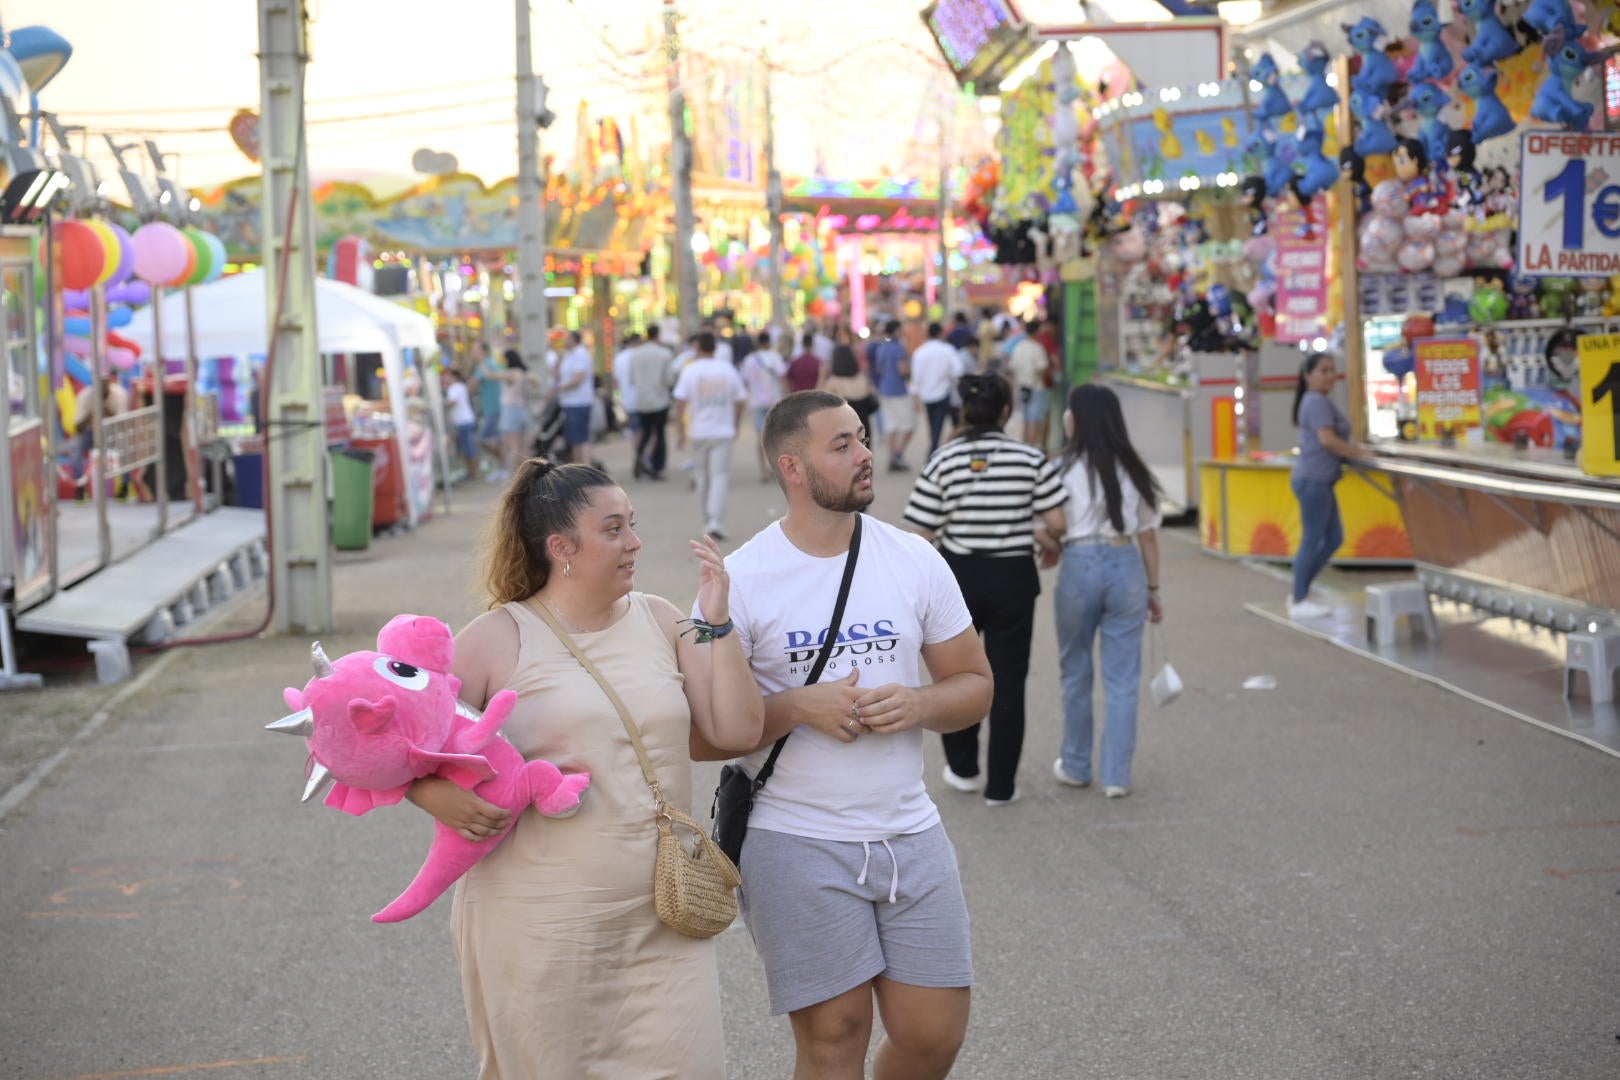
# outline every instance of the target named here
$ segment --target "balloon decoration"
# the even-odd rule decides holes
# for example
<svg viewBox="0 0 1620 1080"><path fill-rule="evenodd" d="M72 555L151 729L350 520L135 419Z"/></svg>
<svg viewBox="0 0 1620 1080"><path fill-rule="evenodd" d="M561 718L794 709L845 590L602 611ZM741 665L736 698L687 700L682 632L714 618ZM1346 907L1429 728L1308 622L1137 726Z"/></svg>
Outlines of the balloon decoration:
<svg viewBox="0 0 1620 1080"><path fill-rule="evenodd" d="M185 273L195 260L195 251L180 230L165 222L150 222L141 226L132 237L136 277L152 285L171 285Z"/></svg>
<svg viewBox="0 0 1620 1080"><path fill-rule="evenodd" d="M213 269L214 255L205 238L206 234L201 229L187 228L182 230L187 240L194 249L194 265L191 273L182 283L188 285L198 285L209 279Z"/></svg>
<svg viewBox="0 0 1620 1080"><path fill-rule="evenodd" d="M88 224L75 220L63 220L52 225L52 234L59 253L58 278L63 286L70 289L87 289L98 283L103 271L107 256L100 237Z"/></svg>

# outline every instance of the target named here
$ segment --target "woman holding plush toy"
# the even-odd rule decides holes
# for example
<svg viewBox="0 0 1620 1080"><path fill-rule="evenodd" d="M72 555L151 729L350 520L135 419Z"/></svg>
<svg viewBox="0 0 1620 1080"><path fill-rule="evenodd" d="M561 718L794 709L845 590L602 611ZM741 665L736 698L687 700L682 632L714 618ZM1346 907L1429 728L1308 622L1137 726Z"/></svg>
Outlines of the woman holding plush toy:
<svg viewBox="0 0 1620 1080"><path fill-rule="evenodd" d="M725 1076L714 942L684 936L661 923L654 911L652 798L616 708L548 624L546 613L563 626L624 702L656 769L665 799L682 809L691 807L689 739L695 734L716 747L745 750L761 740L764 704L737 637L729 633L729 577L712 538L690 542L699 566L698 607L707 626L694 634L669 600L633 591L638 538L628 495L596 467L534 459L521 463L503 496L482 556L491 609L457 635L455 668L464 702L482 708L503 687L520 696L503 732L527 758L544 757L567 771L589 771L592 781L577 814L563 821L526 810L509 837L465 875L456 891L452 919L468 1017L483 1080L617 1076L687 1080ZM444 779L416 780L409 798L472 841L499 835L508 813Z"/></svg>

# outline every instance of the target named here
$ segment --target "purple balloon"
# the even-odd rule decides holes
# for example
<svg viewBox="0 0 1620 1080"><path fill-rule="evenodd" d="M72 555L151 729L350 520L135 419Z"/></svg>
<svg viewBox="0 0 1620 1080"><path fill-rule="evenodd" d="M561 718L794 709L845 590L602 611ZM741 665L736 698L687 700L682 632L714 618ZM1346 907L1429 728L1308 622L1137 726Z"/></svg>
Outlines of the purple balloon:
<svg viewBox="0 0 1620 1080"><path fill-rule="evenodd" d="M135 259L132 239L127 231L118 224L109 221L105 223L117 239L120 249L119 268L105 284L109 289L120 285L131 278L135 271Z"/></svg>
<svg viewBox="0 0 1620 1080"><path fill-rule="evenodd" d="M63 310L72 311L87 311L90 305L89 290L63 290L62 295Z"/></svg>
<svg viewBox="0 0 1620 1080"><path fill-rule="evenodd" d="M118 286L108 289L106 298L109 303L120 304L142 305L148 303L151 298L151 289L146 283L139 281L129 281Z"/></svg>

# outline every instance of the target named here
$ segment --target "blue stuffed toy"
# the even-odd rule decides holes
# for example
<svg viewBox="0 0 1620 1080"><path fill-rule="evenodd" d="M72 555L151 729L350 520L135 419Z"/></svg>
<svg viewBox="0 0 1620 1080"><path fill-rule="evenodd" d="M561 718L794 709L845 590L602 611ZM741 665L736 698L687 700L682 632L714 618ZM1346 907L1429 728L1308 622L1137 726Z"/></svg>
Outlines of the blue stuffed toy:
<svg viewBox="0 0 1620 1080"><path fill-rule="evenodd" d="M1312 117L1301 130L1298 137L1298 161L1304 170L1298 184L1298 191L1303 198L1308 199L1332 187L1340 178L1340 169L1338 164L1325 156L1323 149L1325 131L1319 118Z"/></svg>
<svg viewBox="0 0 1620 1080"><path fill-rule="evenodd" d="M1374 156L1393 153L1398 139L1385 121L1386 107L1380 95L1357 90L1351 93L1349 101L1350 110L1356 121L1357 133L1353 143L1354 151L1364 159Z"/></svg>
<svg viewBox="0 0 1620 1080"><path fill-rule="evenodd" d="M1586 68L1603 59L1598 54L1590 53L1574 40L1565 41L1562 28L1555 26L1542 42L1547 59L1547 74L1537 88L1530 110L1531 117L1563 125L1567 130L1578 131L1588 128L1595 108L1591 103L1576 101L1571 92L1574 82Z"/></svg>
<svg viewBox="0 0 1620 1080"><path fill-rule="evenodd" d="M1337 107L1339 103L1338 92L1326 81L1331 58L1330 53L1320 41L1311 41L1299 54L1298 61L1301 68L1309 77L1307 88L1295 107L1302 119L1317 114L1325 113Z"/></svg>
<svg viewBox="0 0 1620 1080"><path fill-rule="evenodd" d="M1496 90L1500 74L1494 67L1471 64L1464 68L1457 80L1456 86L1475 103L1472 124L1473 139L1476 146L1488 139L1510 133L1516 126L1507 108L1497 95Z"/></svg>
<svg viewBox="0 0 1620 1080"><path fill-rule="evenodd" d="M1380 23L1371 17L1364 17L1354 25L1344 24L1350 45L1361 56L1361 69L1351 80L1352 89L1368 92L1383 97L1399 79L1395 65L1379 43L1389 36Z"/></svg>
<svg viewBox="0 0 1620 1080"><path fill-rule="evenodd" d="M1466 63L1483 65L1509 58L1521 51L1522 46L1512 32L1498 18L1495 8L1496 0L1456 0L1456 9L1473 24L1475 32L1471 44L1463 50L1462 58Z"/></svg>
<svg viewBox="0 0 1620 1080"><path fill-rule="evenodd" d="M1256 119L1269 126L1271 122L1293 111L1293 106L1280 86L1281 72L1272 56L1268 53L1261 55L1251 70L1251 78L1261 85L1260 99L1253 112Z"/></svg>
<svg viewBox="0 0 1620 1080"><path fill-rule="evenodd" d="M1420 134L1430 161L1444 161L1450 130L1449 126L1439 119L1439 114L1450 102L1450 97L1433 82L1419 82L1412 87L1408 96L1408 104L1421 117Z"/></svg>
<svg viewBox="0 0 1620 1080"><path fill-rule="evenodd" d="M1566 0L1534 0L1522 15L1522 21L1544 38L1552 35L1555 29L1561 29L1564 40L1571 41L1577 40L1585 34L1587 28L1575 22L1571 4Z"/></svg>
<svg viewBox="0 0 1620 1080"><path fill-rule="evenodd" d="M1448 25L1442 23L1435 5L1429 0L1416 0L1413 6L1410 24L1410 31L1419 43L1418 58L1408 73L1408 80L1415 83L1426 80L1442 81L1453 71L1454 60L1449 50L1441 41L1441 35Z"/></svg>

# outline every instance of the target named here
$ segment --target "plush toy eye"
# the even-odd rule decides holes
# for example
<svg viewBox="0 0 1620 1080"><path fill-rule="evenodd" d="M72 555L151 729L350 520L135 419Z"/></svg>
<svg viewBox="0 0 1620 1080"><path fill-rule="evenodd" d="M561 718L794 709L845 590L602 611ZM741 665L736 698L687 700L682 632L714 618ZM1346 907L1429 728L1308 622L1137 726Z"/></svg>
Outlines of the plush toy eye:
<svg viewBox="0 0 1620 1080"><path fill-rule="evenodd" d="M384 656L379 656L374 663L374 668L378 674L389 681L409 690L423 690L428 686L430 678L429 673L412 665Z"/></svg>

